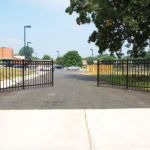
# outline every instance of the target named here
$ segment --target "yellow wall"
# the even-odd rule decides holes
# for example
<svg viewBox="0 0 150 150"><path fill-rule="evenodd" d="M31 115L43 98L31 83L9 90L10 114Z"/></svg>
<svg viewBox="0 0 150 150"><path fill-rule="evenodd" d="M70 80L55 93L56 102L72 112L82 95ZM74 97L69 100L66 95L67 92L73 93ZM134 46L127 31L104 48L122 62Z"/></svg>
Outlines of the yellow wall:
<svg viewBox="0 0 150 150"><path fill-rule="evenodd" d="M100 72L112 72L113 70L113 65L100 65L99 68ZM97 72L97 65L88 65L88 71L91 72Z"/></svg>

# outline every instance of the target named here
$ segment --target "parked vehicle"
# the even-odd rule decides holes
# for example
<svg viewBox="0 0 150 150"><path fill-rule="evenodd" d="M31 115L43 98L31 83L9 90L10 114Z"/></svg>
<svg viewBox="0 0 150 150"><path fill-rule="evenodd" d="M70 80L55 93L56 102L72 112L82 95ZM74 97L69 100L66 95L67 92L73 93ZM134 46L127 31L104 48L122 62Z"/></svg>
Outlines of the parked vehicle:
<svg viewBox="0 0 150 150"><path fill-rule="evenodd" d="M67 67L67 70L79 70L81 68L77 66L70 66L72 67Z"/></svg>
<svg viewBox="0 0 150 150"><path fill-rule="evenodd" d="M14 65L13 68L23 68L24 66L20 64L16 65Z"/></svg>
<svg viewBox="0 0 150 150"><path fill-rule="evenodd" d="M12 65L9 61L5 61L2 63L3 67L13 67L13 63Z"/></svg>
<svg viewBox="0 0 150 150"><path fill-rule="evenodd" d="M62 65L54 65L54 69L63 69L65 67Z"/></svg>

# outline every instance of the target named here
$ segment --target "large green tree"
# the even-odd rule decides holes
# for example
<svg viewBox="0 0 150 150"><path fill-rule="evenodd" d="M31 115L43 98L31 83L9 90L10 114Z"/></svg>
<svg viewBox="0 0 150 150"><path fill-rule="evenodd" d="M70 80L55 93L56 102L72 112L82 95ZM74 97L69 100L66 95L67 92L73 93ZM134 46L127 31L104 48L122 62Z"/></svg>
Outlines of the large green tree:
<svg viewBox="0 0 150 150"><path fill-rule="evenodd" d="M81 68L82 64L82 59L80 55L79 56L78 51L70 51L66 53L63 58L64 58L64 65L68 67L70 66L74 66L72 65L76 66L80 66Z"/></svg>
<svg viewBox="0 0 150 150"><path fill-rule="evenodd" d="M64 65L64 58L62 57L57 57L55 63L56 64L65 66Z"/></svg>
<svg viewBox="0 0 150 150"><path fill-rule="evenodd" d="M32 54L34 53L34 49L32 47L26 46L24 47L22 47L19 52L20 57L21 56L25 56L26 59L31 60L32 58Z"/></svg>
<svg viewBox="0 0 150 150"><path fill-rule="evenodd" d="M43 60L51 60L51 57L48 55L44 55L42 59Z"/></svg>
<svg viewBox="0 0 150 150"><path fill-rule="evenodd" d="M79 15L77 18L77 22L79 25L93 22L95 24L96 30L94 31L93 32L89 38L89 42L93 42L97 45L99 49L99 53L103 53L104 51L109 50L111 54L111 55L116 54L119 58L122 54L122 47L125 42L125 40L128 44L126 45L128 49L128 54L130 54L130 56L135 57L135 58L140 56L144 57L146 53L145 52L145 47L150 46L150 0L70 0L70 6L65 11L71 15L74 11L75 12Z"/></svg>
<svg viewBox="0 0 150 150"><path fill-rule="evenodd" d="M85 60L86 60L88 65L92 65L93 64L93 60L92 57L86 57Z"/></svg>

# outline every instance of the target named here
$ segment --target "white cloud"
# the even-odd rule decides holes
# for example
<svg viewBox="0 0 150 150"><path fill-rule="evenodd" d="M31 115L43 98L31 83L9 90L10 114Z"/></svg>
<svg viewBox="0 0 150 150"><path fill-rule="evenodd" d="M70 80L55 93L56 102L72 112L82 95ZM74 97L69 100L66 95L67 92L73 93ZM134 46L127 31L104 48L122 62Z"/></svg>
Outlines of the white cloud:
<svg viewBox="0 0 150 150"><path fill-rule="evenodd" d="M14 38L9 38L5 40L3 39L4 40L0 40L2 44L0 45L3 47L11 47L22 43L22 41L18 39Z"/></svg>
<svg viewBox="0 0 150 150"><path fill-rule="evenodd" d="M46 7L47 8L59 8L57 7L61 8L59 7L65 7L69 6L70 2L70 0L25 0L27 1L34 4Z"/></svg>
<svg viewBox="0 0 150 150"><path fill-rule="evenodd" d="M21 42L22 41L15 38L10 38L5 41L6 43L17 44Z"/></svg>

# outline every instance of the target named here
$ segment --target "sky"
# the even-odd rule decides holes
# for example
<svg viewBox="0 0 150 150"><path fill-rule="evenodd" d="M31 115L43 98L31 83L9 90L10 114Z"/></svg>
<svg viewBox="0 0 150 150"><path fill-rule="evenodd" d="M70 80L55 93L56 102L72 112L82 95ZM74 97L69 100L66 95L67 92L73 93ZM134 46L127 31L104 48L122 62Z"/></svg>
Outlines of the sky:
<svg viewBox="0 0 150 150"><path fill-rule="evenodd" d="M77 50L82 57L87 57L92 55L90 49L94 49L94 55L98 55L98 48L92 43L87 42L90 35L95 29L94 25L90 24L80 26L76 24L76 14L72 15L68 15L65 10L70 3L69 0L1 0L0 26L0 47L10 47L14 49L14 53L18 53L21 48L23 47L24 43L24 25L31 25L32 27L31 29L27 29L27 42L33 42L30 46L34 48L34 56L36 56L36 52L39 58L42 58L45 54L49 55L54 59L58 56L56 51L60 50L60 55L63 56L68 51L73 50Z"/></svg>

